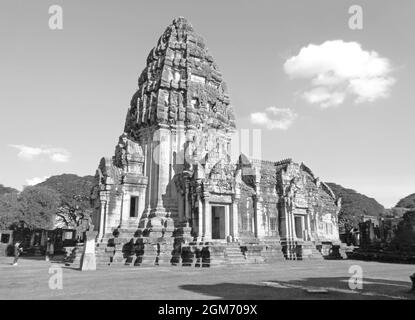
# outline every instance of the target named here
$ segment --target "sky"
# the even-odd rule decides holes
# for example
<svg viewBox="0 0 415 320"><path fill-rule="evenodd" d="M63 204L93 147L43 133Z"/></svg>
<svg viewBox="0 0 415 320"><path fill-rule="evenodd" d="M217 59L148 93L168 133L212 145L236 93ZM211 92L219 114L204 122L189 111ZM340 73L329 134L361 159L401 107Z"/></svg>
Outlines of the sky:
<svg viewBox="0 0 415 320"><path fill-rule="evenodd" d="M400 198L415 192L415 167L413 86L415 41L413 37L415 2L411 0L395 2L383 0L347 1L276 1L254 0L204 1L194 0L159 1L1 0L0 8L0 184L21 189L23 185L34 184L52 175L70 173L81 175L94 174L101 156L111 156L123 128L127 110L148 54L166 28L176 16L184 16L205 40L227 83L238 129L261 129L262 158L275 161L291 157L295 162L304 162L321 180L337 183L375 198L386 207L394 206ZM56 4L62 8L63 30L51 30L49 7ZM353 4L362 8L361 21L355 11L348 11ZM350 28L350 19L356 23L362 29Z"/></svg>

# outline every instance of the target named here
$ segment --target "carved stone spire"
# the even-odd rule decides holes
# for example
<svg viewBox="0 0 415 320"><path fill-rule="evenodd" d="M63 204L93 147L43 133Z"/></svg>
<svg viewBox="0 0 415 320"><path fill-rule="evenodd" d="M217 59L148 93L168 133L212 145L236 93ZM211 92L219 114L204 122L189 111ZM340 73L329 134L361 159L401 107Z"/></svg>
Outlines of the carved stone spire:
<svg viewBox="0 0 415 320"><path fill-rule="evenodd" d="M183 16L173 20L159 39L157 44L149 53L146 67L141 74L138 81L138 89L132 98L126 121L125 132L132 137L137 137L137 129L143 127L175 124L179 123L197 128L199 124L208 122L208 127L224 129L235 127L235 120L226 85L218 68L212 57L209 53L203 38L195 33L190 23Z"/></svg>

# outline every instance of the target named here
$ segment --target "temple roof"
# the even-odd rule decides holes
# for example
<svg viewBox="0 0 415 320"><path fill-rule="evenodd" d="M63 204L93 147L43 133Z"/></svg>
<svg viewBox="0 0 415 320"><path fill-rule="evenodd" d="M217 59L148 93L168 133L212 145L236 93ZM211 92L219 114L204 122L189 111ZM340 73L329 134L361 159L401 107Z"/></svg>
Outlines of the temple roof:
<svg viewBox="0 0 415 320"><path fill-rule="evenodd" d="M178 122L197 127L201 124L206 124L210 127L228 130L235 127L235 120L226 85L218 68L213 58L209 53L204 39L195 32L191 24L184 17L178 17L167 27L155 46L150 52L147 59L147 64L138 79L138 89L132 97L131 104L127 117L125 131L133 135L135 130L142 127L164 124L174 124Z"/></svg>

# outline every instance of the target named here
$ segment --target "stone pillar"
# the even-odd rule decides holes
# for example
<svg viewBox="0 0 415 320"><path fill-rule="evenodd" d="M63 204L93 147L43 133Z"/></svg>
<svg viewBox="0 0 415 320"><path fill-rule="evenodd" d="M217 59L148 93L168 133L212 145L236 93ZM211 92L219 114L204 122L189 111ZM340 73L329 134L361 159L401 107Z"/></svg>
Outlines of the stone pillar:
<svg viewBox="0 0 415 320"><path fill-rule="evenodd" d="M230 212L230 206L232 205L226 205L225 208L225 237L227 240L230 235L231 235L230 230L231 221Z"/></svg>
<svg viewBox="0 0 415 320"><path fill-rule="evenodd" d="M166 128L159 128L156 133L159 141L158 147L155 155L155 159L158 164L156 164L156 168L158 168L158 177L155 196L156 196L157 201L156 205L154 209L156 216L164 217L166 212L163 203L163 195L165 195L167 187L169 183L170 165L170 131Z"/></svg>
<svg viewBox="0 0 415 320"><path fill-rule="evenodd" d="M203 231L203 241L207 241L212 239L212 217L211 206L209 202L209 198L206 196L204 196L203 207L203 226L204 224Z"/></svg>
<svg viewBox="0 0 415 320"><path fill-rule="evenodd" d="M106 208L106 204L107 202L101 194L100 195L100 204L101 202L100 209L100 213L99 228L98 239L102 239L104 235L105 231L104 226L105 222Z"/></svg>
<svg viewBox="0 0 415 320"><path fill-rule="evenodd" d="M293 212L291 211L289 216L290 216L291 233L293 240L296 240L297 238L297 237L295 229L295 221Z"/></svg>
<svg viewBox="0 0 415 320"><path fill-rule="evenodd" d="M197 237L199 241L202 241L203 229L203 211L202 202L199 196L198 198L198 237Z"/></svg>
<svg viewBox="0 0 415 320"><path fill-rule="evenodd" d="M110 218L110 209L109 211L110 205L110 201L108 200L105 205L105 213L104 230L104 237L106 232L112 232L111 225L109 222Z"/></svg>
<svg viewBox="0 0 415 320"><path fill-rule="evenodd" d="M232 219L231 230L232 228L231 235L233 236L234 242L236 238L237 240L239 236L238 223L238 205L235 199L234 200L231 206L231 213Z"/></svg>
<svg viewBox="0 0 415 320"><path fill-rule="evenodd" d="M150 212L152 203L151 202L152 196L151 198L153 187L153 167L154 165L153 160L153 147L152 149L153 144L151 135L147 131L146 142L146 152L145 171L144 171L148 178L148 183L146 192L145 205L145 215L147 218Z"/></svg>
<svg viewBox="0 0 415 320"><path fill-rule="evenodd" d="M185 187L184 204L185 218L186 220L190 218L191 218L190 212L189 197L189 186L187 182L185 182Z"/></svg>
<svg viewBox="0 0 415 320"><path fill-rule="evenodd" d="M311 225L310 214L311 213L307 212L307 239L305 240L310 241L314 241L313 237L312 239Z"/></svg>
<svg viewBox="0 0 415 320"><path fill-rule="evenodd" d="M254 224L254 234L255 238L258 238L258 221L257 217L258 213L257 207L258 205L258 201L257 197L253 196L252 198L253 202L253 206Z"/></svg>
<svg viewBox="0 0 415 320"><path fill-rule="evenodd" d="M183 194L180 192L179 191L177 195L178 201L178 208L177 206L178 214L178 221L181 222L185 220L185 203L184 205L185 194Z"/></svg>
<svg viewBox="0 0 415 320"><path fill-rule="evenodd" d="M121 201L120 220L120 225L123 226L127 226L128 224L129 215L130 201L130 197L125 195L125 192L123 187L120 188L122 188L121 195Z"/></svg>
<svg viewBox="0 0 415 320"><path fill-rule="evenodd" d="M284 204L284 216L285 228L285 232L284 236L287 242L288 240L289 242L290 234L290 228L289 221L288 210L286 204Z"/></svg>
<svg viewBox="0 0 415 320"><path fill-rule="evenodd" d="M259 196L256 202L255 217L256 215L256 229L255 236L258 238L262 238L266 236L266 232L270 230L266 230L264 226L263 215L264 210L263 203L263 198L260 196Z"/></svg>
<svg viewBox="0 0 415 320"><path fill-rule="evenodd" d="M34 246L35 236L35 231L32 231L30 242L30 247L32 248Z"/></svg>
<svg viewBox="0 0 415 320"><path fill-rule="evenodd" d="M286 258L288 259L292 259L295 257L294 246L295 248L293 229L292 222L292 211L287 207L287 203L284 203L284 211L285 215L286 231L285 237L286 249Z"/></svg>
<svg viewBox="0 0 415 320"><path fill-rule="evenodd" d="M97 231L88 231L84 234L86 234L84 244L83 253L81 259L80 267L81 271L92 271L96 270L96 265L95 244L95 239L97 235Z"/></svg>
<svg viewBox="0 0 415 320"><path fill-rule="evenodd" d="M47 242L48 235L47 237L47 232L46 230L42 230L41 235L40 246L42 246L42 247L47 245L48 241Z"/></svg>
<svg viewBox="0 0 415 320"><path fill-rule="evenodd" d="M145 193L143 189L140 189L140 193L138 199L138 219L140 220L143 215L144 209L145 211Z"/></svg>

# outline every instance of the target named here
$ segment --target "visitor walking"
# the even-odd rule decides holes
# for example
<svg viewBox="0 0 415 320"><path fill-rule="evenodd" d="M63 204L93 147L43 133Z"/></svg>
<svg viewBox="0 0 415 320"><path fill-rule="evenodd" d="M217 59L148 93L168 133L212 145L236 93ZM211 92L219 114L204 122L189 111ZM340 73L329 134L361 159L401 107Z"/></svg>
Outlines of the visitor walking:
<svg viewBox="0 0 415 320"><path fill-rule="evenodd" d="M23 250L24 249L20 247L21 243L21 242L17 241L14 247L14 259L13 266L17 266L18 264L17 262L21 253Z"/></svg>
<svg viewBox="0 0 415 320"><path fill-rule="evenodd" d="M46 261L50 261L50 259L53 259L54 255L54 243L52 238L48 238L47 242L46 253Z"/></svg>

